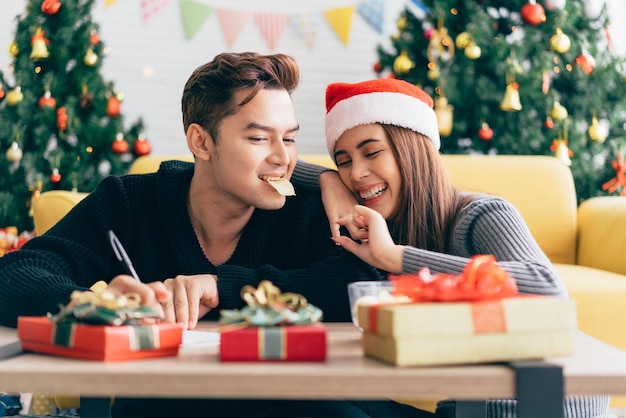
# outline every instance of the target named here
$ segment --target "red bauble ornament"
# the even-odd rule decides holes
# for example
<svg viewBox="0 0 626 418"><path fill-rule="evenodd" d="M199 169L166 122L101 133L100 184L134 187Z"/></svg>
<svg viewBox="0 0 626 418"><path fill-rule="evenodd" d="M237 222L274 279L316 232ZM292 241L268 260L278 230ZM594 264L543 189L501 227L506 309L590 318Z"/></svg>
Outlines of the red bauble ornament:
<svg viewBox="0 0 626 418"><path fill-rule="evenodd" d="M138 138L136 139L134 143L133 150L136 155L141 156L148 155L151 151L151 145L144 135L140 134Z"/></svg>
<svg viewBox="0 0 626 418"><path fill-rule="evenodd" d="M96 45L100 42L99 36L97 32L93 31L94 32L91 32L89 39L91 44L95 46Z"/></svg>
<svg viewBox="0 0 626 418"><path fill-rule="evenodd" d="M5 97L6 93L1 84L0 86L0 101Z"/></svg>
<svg viewBox="0 0 626 418"><path fill-rule="evenodd" d="M54 109L56 106L56 100L52 97L50 92L46 90L46 93L39 99L38 104L40 108L42 108L46 107Z"/></svg>
<svg viewBox="0 0 626 418"><path fill-rule="evenodd" d="M124 138L122 133L118 133L115 140L113 142L111 147L113 152L117 154L123 154L127 152L129 148L129 144L128 143Z"/></svg>
<svg viewBox="0 0 626 418"><path fill-rule="evenodd" d="M373 67L374 72L379 73L381 72L382 67L380 62L376 62Z"/></svg>
<svg viewBox="0 0 626 418"><path fill-rule="evenodd" d="M488 141L492 139L493 137L493 131L486 122L484 122L481 127L478 131L478 135L481 140Z"/></svg>
<svg viewBox="0 0 626 418"><path fill-rule="evenodd" d="M55 184L59 183L61 181L62 177L57 168L55 168L50 176L50 181Z"/></svg>
<svg viewBox="0 0 626 418"><path fill-rule="evenodd" d="M61 3L57 0L44 0L41 7L42 12L49 15L53 15L57 13L61 7Z"/></svg>
<svg viewBox="0 0 626 418"><path fill-rule="evenodd" d="M107 115L111 117L115 117L119 116L120 112L121 103L119 99L114 96L109 97L109 98L107 102L106 111Z"/></svg>
<svg viewBox="0 0 626 418"><path fill-rule="evenodd" d="M575 60L576 64L578 64L584 73L588 75L595 69L596 63L595 59L592 55L585 51L583 51Z"/></svg>
<svg viewBox="0 0 626 418"><path fill-rule="evenodd" d="M67 113L66 108L64 106L57 108L57 124L58 128L62 131L66 130L67 126Z"/></svg>
<svg viewBox="0 0 626 418"><path fill-rule="evenodd" d="M523 20L530 25L535 26L545 22L546 18L545 11L543 7L534 0L531 0L523 6L522 5L521 11L521 15Z"/></svg>

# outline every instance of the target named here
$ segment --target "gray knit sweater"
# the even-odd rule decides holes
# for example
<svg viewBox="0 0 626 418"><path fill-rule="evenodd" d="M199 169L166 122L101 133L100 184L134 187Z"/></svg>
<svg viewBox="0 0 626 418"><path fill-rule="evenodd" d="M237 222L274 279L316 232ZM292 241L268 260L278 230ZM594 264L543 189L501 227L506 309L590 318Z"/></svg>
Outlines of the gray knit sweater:
<svg viewBox="0 0 626 418"><path fill-rule="evenodd" d="M472 256L478 254L492 254L516 281L521 294L542 294L566 296L565 287L546 256L539 247L517 209L510 203L498 197L486 195L478 195L462 209L451 235L450 254L446 254L409 247L405 248L403 263L403 273L415 272L425 265L434 273L459 274Z"/></svg>

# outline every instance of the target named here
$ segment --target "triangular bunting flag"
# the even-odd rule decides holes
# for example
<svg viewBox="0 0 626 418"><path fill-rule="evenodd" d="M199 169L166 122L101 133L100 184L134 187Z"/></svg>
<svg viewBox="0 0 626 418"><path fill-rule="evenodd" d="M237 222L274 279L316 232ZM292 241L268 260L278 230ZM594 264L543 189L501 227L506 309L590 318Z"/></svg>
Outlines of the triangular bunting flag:
<svg viewBox="0 0 626 418"><path fill-rule="evenodd" d="M349 36L351 27L352 17L355 11L355 6L347 6L345 7L337 8L325 11L324 16L335 32L344 44L347 45L349 41Z"/></svg>
<svg viewBox="0 0 626 418"><path fill-rule="evenodd" d="M185 35L188 40L192 39L208 17L213 11L212 7L208 5L194 1L188 0L180 0L181 13Z"/></svg>
<svg viewBox="0 0 626 418"><path fill-rule="evenodd" d="M141 0L142 16L145 22L147 21L169 3L169 0Z"/></svg>
<svg viewBox="0 0 626 418"><path fill-rule="evenodd" d="M413 4L419 8L423 11L426 12L428 9L421 0L411 0Z"/></svg>
<svg viewBox="0 0 626 418"><path fill-rule="evenodd" d="M117 0L105 0L105 8L107 8L111 6L117 2Z"/></svg>
<svg viewBox="0 0 626 418"><path fill-rule="evenodd" d="M304 13L300 14L294 14L290 16L289 22L291 28L299 38L302 38L308 47L312 46L320 24L321 16L319 13Z"/></svg>
<svg viewBox="0 0 626 418"><path fill-rule="evenodd" d="M420 19L425 17L428 11L428 7L424 5L424 3L420 0L410 0L412 1L407 4L407 6L414 15Z"/></svg>
<svg viewBox="0 0 626 418"><path fill-rule="evenodd" d="M283 13L257 13L255 16L255 20L259 27L264 38L265 38L267 45L270 50L274 50L276 42L283 30L288 20L288 15Z"/></svg>
<svg viewBox="0 0 626 418"><path fill-rule="evenodd" d="M222 9L217 9L217 14L228 48L231 48L245 25L251 16L251 13Z"/></svg>
<svg viewBox="0 0 626 418"><path fill-rule="evenodd" d="M357 7L357 11L378 33L383 33L384 11L384 0L369 0L361 2Z"/></svg>

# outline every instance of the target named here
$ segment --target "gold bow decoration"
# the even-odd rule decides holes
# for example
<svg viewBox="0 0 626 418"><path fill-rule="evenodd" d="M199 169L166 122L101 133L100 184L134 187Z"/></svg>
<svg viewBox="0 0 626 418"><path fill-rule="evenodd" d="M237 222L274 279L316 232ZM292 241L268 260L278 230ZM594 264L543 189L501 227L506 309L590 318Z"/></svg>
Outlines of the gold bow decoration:
<svg viewBox="0 0 626 418"><path fill-rule="evenodd" d="M118 295L106 290L106 284L102 285L99 281L88 291L72 291L70 302L66 306L61 305L58 313L53 315L49 313L48 316L53 323L66 322L74 322L101 325L135 325L147 322L153 322L162 318L160 314L150 307L141 304L141 297L136 293L130 293Z"/></svg>
<svg viewBox="0 0 626 418"><path fill-rule="evenodd" d="M220 323L225 324L241 323L254 326L292 325L311 324L321 321L323 315L321 310L308 302L303 295L291 292L282 293L280 289L270 281L264 280L259 283L257 289L250 285L244 286L241 291L241 297L248 305L241 309L225 310L220 310Z"/></svg>

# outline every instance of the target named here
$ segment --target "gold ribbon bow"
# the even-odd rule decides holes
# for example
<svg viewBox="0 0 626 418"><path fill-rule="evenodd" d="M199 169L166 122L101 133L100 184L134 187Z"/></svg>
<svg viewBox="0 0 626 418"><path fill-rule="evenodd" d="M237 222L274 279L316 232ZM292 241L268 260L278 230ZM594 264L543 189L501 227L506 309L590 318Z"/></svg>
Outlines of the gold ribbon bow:
<svg viewBox="0 0 626 418"><path fill-rule="evenodd" d="M248 304L241 309L221 309L220 314L220 322L227 325L234 324L238 327L243 326L273 326L293 324L311 324L321 321L323 314L321 310L308 302L303 295L291 292L282 293L271 281L264 280L259 283L258 288L248 285L244 286L241 291L241 297Z"/></svg>
<svg viewBox="0 0 626 418"><path fill-rule="evenodd" d="M131 292L120 295L115 294L107 290L107 284L101 281L93 285L89 291L73 291L70 297L70 302L65 306L61 305L58 314L47 314L53 323L66 322L75 322L113 325L136 324L162 319L161 315L150 307L141 304L141 296L137 293Z"/></svg>
<svg viewBox="0 0 626 418"><path fill-rule="evenodd" d="M285 307L290 309L296 311L307 306L309 301L301 294L291 292L281 293L280 289L271 282L267 280L263 280L259 284L258 288L248 285L244 286L241 291L241 298L251 307L260 307L264 308L271 307Z"/></svg>

